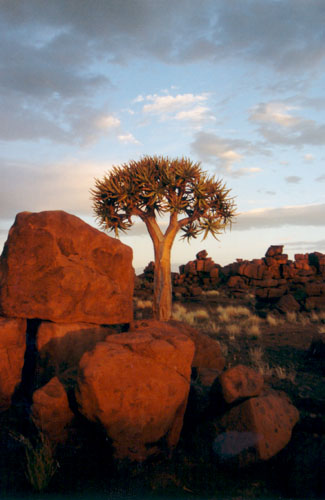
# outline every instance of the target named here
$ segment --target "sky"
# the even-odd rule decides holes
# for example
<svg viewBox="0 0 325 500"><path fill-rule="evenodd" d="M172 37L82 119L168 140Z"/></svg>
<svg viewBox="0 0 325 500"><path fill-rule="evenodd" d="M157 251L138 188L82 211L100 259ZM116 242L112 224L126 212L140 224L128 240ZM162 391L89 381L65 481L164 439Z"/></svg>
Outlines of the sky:
<svg viewBox="0 0 325 500"><path fill-rule="evenodd" d="M291 259L294 254L325 250L325 0L155 0L0 0L0 253L17 213L23 211L64 210L97 227L89 191L94 185L94 179L103 177L112 167L148 155L163 155L172 158L185 156L201 163L202 169L225 182L236 202L238 214L231 229L220 235L219 239L194 240L190 243L175 241L172 254L173 268L194 259L199 250L206 249L215 262L224 265L241 258L248 259L261 258L270 244L282 244ZM153 257L152 245L143 223L135 220L134 226L120 240L133 248L135 269L139 272Z"/></svg>

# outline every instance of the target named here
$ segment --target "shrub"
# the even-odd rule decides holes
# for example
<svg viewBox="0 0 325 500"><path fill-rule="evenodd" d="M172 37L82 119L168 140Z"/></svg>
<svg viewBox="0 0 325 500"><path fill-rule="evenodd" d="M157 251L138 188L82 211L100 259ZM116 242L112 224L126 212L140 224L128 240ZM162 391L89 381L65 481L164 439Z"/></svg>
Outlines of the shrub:
<svg viewBox="0 0 325 500"><path fill-rule="evenodd" d="M25 474L27 479L35 491L40 492L46 489L51 479L55 473L58 467L58 463L54 457L54 451L50 441L46 435L40 432L34 442L20 434L11 434L14 439L22 443L24 447L26 459L26 467Z"/></svg>

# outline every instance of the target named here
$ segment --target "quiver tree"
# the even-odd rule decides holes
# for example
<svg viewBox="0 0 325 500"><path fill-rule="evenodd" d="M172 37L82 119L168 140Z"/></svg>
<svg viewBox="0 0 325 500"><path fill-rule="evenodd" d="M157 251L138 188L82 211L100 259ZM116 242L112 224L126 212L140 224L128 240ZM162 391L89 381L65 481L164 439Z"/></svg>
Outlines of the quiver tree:
<svg viewBox="0 0 325 500"><path fill-rule="evenodd" d="M171 264L171 249L177 233L181 230L183 239L189 240L202 234L204 239L210 234L216 238L231 221L235 213L234 201L224 183L211 177L201 169L200 164L185 158L171 160L166 157L154 157L146 156L137 161L131 161L120 166L115 166L101 179L95 179L95 188L91 190L94 211L99 224L104 230L113 231L117 237L119 231L126 232L133 224L132 216L138 216L145 223L154 247L155 270L154 275L154 297L153 310L155 319L170 320L172 309ZM157 216L163 216L169 212L168 228L163 232L157 222Z"/></svg>

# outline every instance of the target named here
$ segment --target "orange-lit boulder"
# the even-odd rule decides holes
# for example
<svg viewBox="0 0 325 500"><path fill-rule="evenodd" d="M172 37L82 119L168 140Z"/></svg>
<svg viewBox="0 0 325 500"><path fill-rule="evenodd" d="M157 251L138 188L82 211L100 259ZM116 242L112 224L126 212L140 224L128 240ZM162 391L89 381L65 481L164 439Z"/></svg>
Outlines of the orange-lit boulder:
<svg viewBox="0 0 325 500"><path fill-rule="evenodd" d="M226 403L230 404L239 399L255 396L258 396L261 392L264 384L264 380L262 375L251 368L243 365L237 365L228 369L221 374L219 380L223 397Z"/></svg>
<svg viewBox="0 0 325 500"><path fill-rule="evenodd" d="M99 422L106 430L113 443L116 458L128 458L132 460L141 461L161 450L172 450L177 444L182 426L189 390L192 358L194 353L193 342L180 333L139 330L133 332L109 336L105 342L98 343L93 351L85 354L81 359L76 396L80 411L89 421Z"/></svg>
<svg viewBox="0 0 325 500"><path fill-rule="evenodd" d="M0 312L3 316L12 317L45 319L57 322L82 322L104 324L128 323L132 318L132 301L134 278L131 248L97 230L76 217L61 211L47 211L37 213L23 212L17 215L14 224L11 228L0 262Z"/></svg>
<svg viewBox="0 0 325 500"><path fill-rule="evenodd" d="M77 368L82 355L86 352L94 348L97 343L104 340L110 334L115 333L112 327L83 323L55 323L43 321L38 328L36 340L36 346L39 355L38 360L38 371L37 369L38 380L44 382L53 376L61 374L65 371Z"/></svg>
<svg viewBox="0 0 325 500"><path fill-rule="evenodd" d="M139 320L131 323L130 331L136 331L139 329L145 329L153 333L157 332L161 334L174 333L172 334L180 333L188 337L194 342L195 348L195 352L192 364L192 367L196 369L199 375L202 371L206 374L207 369L215 372L215 378L223 371L226 362L221 350L219 342L204 334L185 323L175 320L171 320L167 322L162 322L154 320Z"/></svg>
<svg viewBox="0 0 325 500"><path fill-rule="evenodd" d="M67 394L63 386L57 377L53 377L46 385L35 391L33 395L32 416L39 430L46 434L50 440L55 443L62 443L68 438L67 429L72 420L74 415L69 406Z"/></svg>
<svg viewBox="0 0 325 500"><path fill-rule="evenodd" d="M241 461L239 456L239 463L245 464L245 461L267 460L275 455L288 444L291 438L292 429L299 419L299 411L285 398L270 393L269 395L250 398L243 403L234 407L221 418L221 426L224 431L216 438L216 442L219 446L218 453L222 456L222 452L229 457L234 456L237 452L243 456ZM238 448L242 436L243 446ZM247 453L252 449L254 453ZM234 440L234 432L237 439Z"/></svg>
<svg viewBox="0 0 325 500"><path fill-rule="evenodd" d="M15 389L20 382L24 363L24 358L26 346L26 320L22 319L11 319L0 317L0 411L8 409L11 403L11 399Z"/></svg>

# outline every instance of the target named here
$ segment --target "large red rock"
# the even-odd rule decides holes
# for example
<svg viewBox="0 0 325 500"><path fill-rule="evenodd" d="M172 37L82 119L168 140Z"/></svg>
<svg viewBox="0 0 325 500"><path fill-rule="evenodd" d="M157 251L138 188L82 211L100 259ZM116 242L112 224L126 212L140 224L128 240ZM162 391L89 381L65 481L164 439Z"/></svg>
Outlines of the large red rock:
<svg viewBox="0 0 325 500"><path fill-rule="evenodd" d="M247 445L246 450L244 446L238 453L247 452L248 448L254 449L254 454L248 458L253 461L258 460L267 460L275 455L288 444L291 438L292 429L299 419L299 412L286 398L271 394L269 395L252 398L247 400L243 403L234 407L221 418L221 425L225 431L223 434L223 444L225 449L229 457L231 454L231 448L233 445L233 453L235 453L242 436ZM232 440L235 432L237 443ZM227 433L229 433L228 438L227 442Z"/></svg>
<svg viewBox="0 0 325 500"><path fill-rule="evenodd" d="M23 212L17 215L15 222L10 231L0 262L0 313L6 317L36 318L60 322L83 322L101 324L110 324L127 323L133 318L132 303L134 276L132 265L132 249L117 240L90 226L78 218L62 211L47 211L38 213Z"/></svg>
<svg viewBox="0 0 325 500"><path fill-rule="evenodd" d="M109 326L105 326L83 323L55 323L43 321L38 328L36 340L36 346L39 354L38 365L38 376L40 380L47 379L53 376L61 374L65 371L77 368L80 360L84 353L93 349L97 343L104 340L109 334L116 333Z"/></svg>
<svg viewBox="0 0 325 500"><path fill-rule="evenodd" d="M57 377L53 377L46 385L35 391L33 395L32 416L35 423L39 430L46 434L52 443L61 443L65 442L68 436L68 427L74 417L74 415L69 406L68 398L65 389Z"/></svg>
<svg viewBox="0 0 325 500"><path fill-rule="evenodd" d="M140 328L153 332L181 334L186 336L194 342L195 348L195 352L192 364L192 367L196 369L199 375L204 372L206 377L207 370L214 372L214 379L221 373L225 366L226 362L221 350L219 342L204 334L185 323L179 321L173 320L166 322L162 322L154 320L140 320L131 322L130 331L136 331Z"/></svg>
<svg viewBox="0 0 325 500"><path fill-rule="evenodd" d="M26 320L22 319L11 319L0 317L0 412L8 409L11 403L11 399L15 389L21 381L22 370L24 363L24 358L26 346Z"/></svg>
<svg viewBox="0 0 325 500"><path fill-rule="evenodd" d="M128 458L132 460L141 461L161 450L172 450L177 444L182 426L189 391L192 359L194 354L194 343L185 336L178 333L141 330L134 332L110 336L103 342L98 343L92 352L84 354L81 360L76 396L80 411L87 419L100 423L106 430L113 443L116 458Z"/></svg>
<svg viewBox="0 0 325 500"><path fill-rule="evenodd" d="M264 379L262 375L250 367L242 365L237 365L226 370L220 375L219 380L223 397L226 403L230 404L237 400L248 397L257 396L261 393L264 383Z"/></svg>

